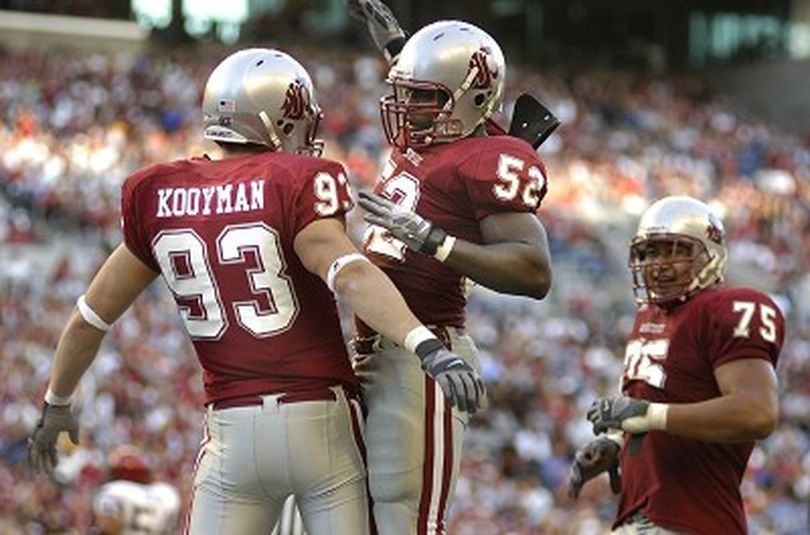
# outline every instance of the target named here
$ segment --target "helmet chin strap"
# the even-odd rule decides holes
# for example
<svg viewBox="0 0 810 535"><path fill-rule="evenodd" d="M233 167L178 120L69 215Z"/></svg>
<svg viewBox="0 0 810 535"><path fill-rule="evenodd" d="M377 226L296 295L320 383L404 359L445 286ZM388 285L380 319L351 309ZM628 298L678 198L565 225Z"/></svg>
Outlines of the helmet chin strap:
<svg viewBox="0 0 810 535"><path fill-rule="evenodd" d="M458 101L463 95L471 86L473 82L477 76L479 72L479 68L477 66L473 66L469 71L464 81L460 85L453 94L453 101ZM445 105L445 108L450 102L449 100Z"/></svg>
<svg viewBox="0 0 810 535"><path fill-rule="evenodd" d="M685 296L691 296L697 291L704 289L714 284L723 280L722 273L723 264L719 255L714 255L703 267L694 279L687 289Z"/></svg>
<svg viewBox="0 0 810 535"><path fill-rule="evenodd" d="M265 111L261 111L258 115L264 126L267 132L271 144L270 148L277 151L282 150L282 144L280 139L276 132L275 128Z"/></svg>

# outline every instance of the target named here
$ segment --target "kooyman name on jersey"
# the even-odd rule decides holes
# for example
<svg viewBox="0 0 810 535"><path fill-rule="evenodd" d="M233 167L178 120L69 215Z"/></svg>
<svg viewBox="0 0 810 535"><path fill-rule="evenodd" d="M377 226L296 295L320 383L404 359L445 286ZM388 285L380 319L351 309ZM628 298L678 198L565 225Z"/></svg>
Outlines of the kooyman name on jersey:
<svg viewBox="0 0 810 535"><path fill-rule="evenodd" d="M157 190L158 195L157 218L218 214L226 214L264 209L264 179L259 179L244 183L230 184L199 188L195 187L185 188L161 188Z"/></svg>

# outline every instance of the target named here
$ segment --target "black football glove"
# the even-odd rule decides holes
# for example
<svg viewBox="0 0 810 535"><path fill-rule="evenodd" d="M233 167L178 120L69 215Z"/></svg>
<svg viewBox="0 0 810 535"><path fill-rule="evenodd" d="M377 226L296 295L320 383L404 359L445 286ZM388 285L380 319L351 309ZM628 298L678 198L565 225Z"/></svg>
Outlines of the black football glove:
<svg viewBox="0 0 810 535"><path fill-rule="evenodd" d="M409 249L431 256L435 255L437 248L444 242L448 235L445 231L419 215L398 205L379 195L367 192L359 192L358 204L368 212L363 219L371 224L380 226L390 231L393 237L403 242Z"/></svg>
<svg viewBox="0 0 810 535"><path fill-rule="evenodd" d="M586 444L577 451L569 474L568 496L573 499L577 499L584 484L602 473L607 471L609 475L610 487L614 494L618 494L621 490L621 480L619 472L619 463L621 444L609 436L600 436Z"/></svg>
<svg viewBox="0 0 810 535"><path fill-rule="evenodd" d="M351 16L365 23L370 34L376 46L384 56L389 65L395 61L406 39L405 34L391 10L380 0L346 0L348 11Z"/></svg>
<svg viewBox="0 0 810 535"><path fill-rule="evenodd" d="M28 443L29 460L34 471L38 472L43 471L52 478L58 462L56 443L60 433L67 432L71 441L78 446L79 440L79 425L69 405L51 405L45 402L43 406L41 417Z"/></svg>
<svg viewBox="0 0 810 535"><path fill-rule="evenodd" d="M446 349L438 339L432 339L421 342L414 350L421 360L423 370L438 383L449 402L460 410L473 414L483 407L485 400L485 388L480 378L474 369L460 356Z"/></svg>

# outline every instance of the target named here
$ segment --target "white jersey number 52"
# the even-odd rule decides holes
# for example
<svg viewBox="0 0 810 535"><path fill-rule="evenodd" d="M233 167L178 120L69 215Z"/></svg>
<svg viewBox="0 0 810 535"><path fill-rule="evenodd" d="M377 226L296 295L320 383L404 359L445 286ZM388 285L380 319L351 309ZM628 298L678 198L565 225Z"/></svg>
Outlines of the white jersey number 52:
<svg viewBox="0 0 810 535"><path fill-rule="evenodd" d="M420 184L419 179L407 172L402 172L385 181L380 193L385 197L400 206L414 212L420 197ZM366 231L364 237L364 242L368 251L383 255L402 261L407 247L403 242L392 237L388 230L376 225L370 225Z"/></svg>

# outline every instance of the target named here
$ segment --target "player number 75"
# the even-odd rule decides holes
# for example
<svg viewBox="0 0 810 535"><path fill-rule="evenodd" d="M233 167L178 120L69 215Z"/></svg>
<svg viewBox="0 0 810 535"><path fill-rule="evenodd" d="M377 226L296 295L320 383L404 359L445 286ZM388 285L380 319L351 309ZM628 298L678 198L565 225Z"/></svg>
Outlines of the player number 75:
<svg viewBox="0 0 810 535"><path fill-rule="evenodd" d="M733 336L747 338L750 336L750 325L757 307L759 308L759 313L761 326L758 331L761 337L766 341L772 343L776 341L776 326L774 320L776 313L775 309L767 305L746 301L734 301L732 305L733 312L742 314L733 332Z"/></svg>

